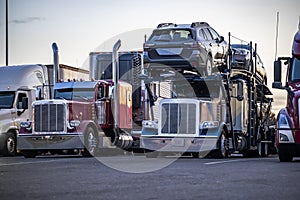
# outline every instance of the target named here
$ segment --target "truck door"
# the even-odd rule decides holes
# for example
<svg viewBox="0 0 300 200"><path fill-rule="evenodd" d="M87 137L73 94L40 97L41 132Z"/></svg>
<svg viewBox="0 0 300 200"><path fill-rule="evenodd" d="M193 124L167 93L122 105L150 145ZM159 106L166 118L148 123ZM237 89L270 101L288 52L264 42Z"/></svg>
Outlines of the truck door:
<svg viewBox="0 0 300 200"><path fill-rule="evenodd" d="M16 117L15 122L26 121L28 118L29 120L29 113L28 109L24 110L23 108L22 110L22 102L23 98L29 97L28 92L26 91L17 91L16 94L15 102L14 106L16 110L15 117Z"/></svg>

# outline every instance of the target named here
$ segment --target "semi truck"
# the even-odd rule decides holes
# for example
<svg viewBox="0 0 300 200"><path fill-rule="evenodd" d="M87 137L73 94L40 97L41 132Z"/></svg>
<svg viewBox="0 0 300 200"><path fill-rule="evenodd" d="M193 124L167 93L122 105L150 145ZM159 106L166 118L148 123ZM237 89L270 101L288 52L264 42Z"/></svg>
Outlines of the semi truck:
<svg viewBox="0 0 300 200"><path fill-rule="evenodd" d="M300 29L296 33L293 40L292 51L291 57L279 57L274 63L274 77L273 88L285 90L287 91L286 106L280 110L277 116L276 131L276 148L278 152L279 156L279 160L282 162L289 162L293 160L293 157L300 156L300 90ZM287 66L286 82L282 83L282 64Z"/></svg>
<svg viewBox="0 0 300 200"><path fill-rule="evenodd" d="M147 111L148 111L147 93L143 81L139 77L143 70L143 52L139 51L124 51L118 52L119 72L119 80L129 83L132 87L132 111L133 125L132 129L131 134L137 138L141 135L142 122L146 117L148 115ZM112 71L112 52L90 52L90 79L95 80L109 80L113 78Z"/></svg>
<svg viewBox="0 0 300 200"><path fill-rule="evenodd" d="M16 154L17 141L16 140L18 131L20 127L20 122L28 119L32 112L31 107L27 107L35 100L47 99L52 96L53 81L52 77L53 65L49 65L31 64L33 65L28 65L6 66L0 67L0 140L0 154L7 156L12 156ZM88 78L88 71L73 67L61 64L59 73L62 78L74 78L79 76L83 78Z"/></svg>
<svg viewBox="0 0 300 200"><path fill-rule="evenodd" d="M252 42L250 42L251 59L250 66L243 68L236 68L229 62L227 69L209 76L201 76L201 74L187 71L183 73L179 73L175 71L170 67L166 66L164 70L160 72L156 70L152 73L153 69L145 67L148 73L145 77L145 83L149 85L149 97L158 97L153 99L152 102L159 98L157 115L153 114L149 120L144 120L141 141L147 157L156 157L161 153L173 153L190 154L194 157L202 157L211 156L220 158L224 158L233 153L243 154L245 156L252 156L256 155L267 156L269 148L272 144L272 132L269 128L269 117L271 113L272 98L270 97L272 93L264 82L256 78L256 69L255 62L252 61L257 54L252 52ZM162 89L162 85L168 86ZM162 92L167 89L170 92ZM151 112L155 113L153 108Z"/></svg>
<svg viewBox="0 0 300 200"><path fill-rule="evenodd" d="M90 77L93 81L65 82L60 82L55 84L54 89L54 99L32 102L33 118L21 123L20 133L18 135L18 149L22 152L25 157L34 157L40 153L47 152L55 153L68 152L80 153L84 156L96 155L102 148L114 148L118 147L125 150L139 149L139 137L134 135L133 133L142 122L144 113L141 109L145 102L141 98L141 86L133 76L137 71L141 70L141 57L140 53L128 52L118 54L118 50L121 44L120 40L114 45L113 52L103 53L91 53L90 57L96 58L96 63L90 62ZM135 87L135 92L131 89Z"/></svg>

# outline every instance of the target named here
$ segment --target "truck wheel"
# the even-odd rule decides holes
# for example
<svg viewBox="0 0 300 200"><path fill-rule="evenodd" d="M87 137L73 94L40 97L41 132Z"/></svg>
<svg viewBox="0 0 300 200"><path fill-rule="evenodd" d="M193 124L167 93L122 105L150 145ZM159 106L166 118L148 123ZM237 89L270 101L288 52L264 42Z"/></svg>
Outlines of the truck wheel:
<svg viewBox="0 0 300 200"><path fill-rule="evenodd" d="M98 144L99 144L97 136L99 136L98 135L94 128L90 127L88 127L85 134L85 152L84 150L83 155L84 157L88 157L96 155L98 148Z"/></svg>
<svg viewBox="0 0 300 200"><path fill-rule="evenodd" d="M229 143L227 135L225 130L223 129L220 136L218 141L217 144L218 149L213 151L211 155L213 156L211 157L220 158L227 158L229 153Z"/></svg>
<svg viewBox="0 0 300 200"><path fill-rule="evenodd" d="M280 153L279 151L279 158L280 162L291 162L293 159L293 155L289 153Z"/></svg>
<svg viewBox="0 0 300 200"><path fill-rule="evenodd" d="M23 154L24 158L35 158L37 154L37 152L35 151L22 151L21 153Z"/></svg>
<svg viewBox="0 0 300 200"><path fill-rule="evenodd" d="M4 144L1 154L4 156L14 156L16 153L16 140L15 136L12 132L8 132L3 135L5 135L4 140Z"/></svg>

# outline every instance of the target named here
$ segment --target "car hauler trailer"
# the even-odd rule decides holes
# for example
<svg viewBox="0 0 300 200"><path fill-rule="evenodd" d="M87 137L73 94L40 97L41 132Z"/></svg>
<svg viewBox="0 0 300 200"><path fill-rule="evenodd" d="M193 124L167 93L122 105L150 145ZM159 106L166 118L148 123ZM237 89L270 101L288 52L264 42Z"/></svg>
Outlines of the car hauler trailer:
<svg viewBox="0 0 300 200"><path fill-rule="evenodd" d="M250 43L251 59L251 66L244 69L238 69L232 68L230 64L227 70L208 76L201 77L201 74L197 74L189 72L183 73L178 73L178 69L174 70L168 66L161 72L147 67L147 63L144 63L149 75L145 77L145 82L149 91L149 97L159 97L161 89L158 89L163 82L168 82L169 96L165 97L158 102L158 114L156 118L152 118L143 122L142 139L142 145L145 150L147 157L157 157L159 152L189 153L196 157L203 157L209 155L217 157L227 157L229 153L241 153L248 156L253 154L264 156L268 155L268 147L272 141L271 139L272 135L268 127L268 122L272 100L268 96L272 94L264 82L257 80L255 75L256 69L252 61L256 54L252 52L252 43Z"/></svg>
<svg viewBox="0 0 300 200"><path fill-rule="evenodd" d="M276 146L279 156L279 160L282 162L289 162L293 160L293 157L300 156L300 28L294 37L292 49L292 57L279 57L274 63L274 79L273 88L282 89L287 90L287 96L286 107L281 109L278 114L277 118L276 129ZM282 60L287 67L286 81L283 87L282 80Z"/></svg>
<svg viewBox="0 0 300 200"><path fill-rule="evenodd" d="M127 150L133 149L135 145L139 147L139 141L132 134L134 122L139 121L137 115L133 111L135 101L131 87L136 86L119 79L133 67L140 68L141 63L139 59L139 54L121 54L120 59L118 56L118 50L122 41L118 41L115 45L112 53L102 54L110 58L108 64L101 58L101 62L96 65L91 64L92 73L91 78L100 78L106 80L97 80L77 82L64 82L56 83L54 89L54 99L34 102L33 105L34 118L22 123L20 132L18 136L18 149L22 152L25 157L34 157L40 153L45 152L60 152L64 151L81 152L83 156L95 155L100 148L117 147ZM106 65L107 70L100 65ZM130 82L132 77L128 74ZM139 97L136 101L141 100Z"/></svg>
<svg viewBox="0 0 300 200"><path fill-rule="evenodd" d="M17 143L16 139L20 126L20 122L26 120L31 117L32 110L31 103L36 100L48 99L53 96L53 65L42 65L34 64L32 65L4 66L0 68L0 154L7 156L15 155ZM57 71L61 78L66 79L72 79L78 77L83 78L88 78L88 72L89 71L69 66L60 64Z"/></svg>

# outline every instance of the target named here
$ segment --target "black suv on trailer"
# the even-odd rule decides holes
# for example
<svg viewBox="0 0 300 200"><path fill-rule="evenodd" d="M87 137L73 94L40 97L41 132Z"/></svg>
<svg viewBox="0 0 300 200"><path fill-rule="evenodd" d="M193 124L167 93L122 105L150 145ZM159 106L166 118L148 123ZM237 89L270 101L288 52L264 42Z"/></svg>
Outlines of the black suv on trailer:
<svg viewBox="0 0 300 200"><path fill-rule="evenodd" d="M163 23L158 25L144 45L144 57L145 67L152 70L166 68L166 66L173 68L179 71L188 70L198 72L203 76L212 74L217 68L222 69L226 68L228 46L223 36L220 36L207 22L195 22L191 24L183 24Z"/></svg>

